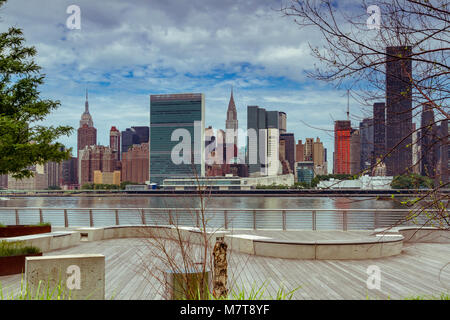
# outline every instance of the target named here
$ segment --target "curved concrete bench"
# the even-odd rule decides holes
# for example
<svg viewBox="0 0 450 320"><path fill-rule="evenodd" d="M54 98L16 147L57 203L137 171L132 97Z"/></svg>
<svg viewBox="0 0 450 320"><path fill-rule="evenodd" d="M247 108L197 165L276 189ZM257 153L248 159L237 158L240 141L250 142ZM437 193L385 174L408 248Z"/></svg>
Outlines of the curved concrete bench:
<svg viewBox="0 0 450 320"><path fill-rule="evenodd" d="M258 256L295 259L372 259L393 256L401 253L404 237L399 234L368 236L353 240L327 240L305 241L282 241L266 237L244 234L231 234L227 231L208 230L208 240L209 245L214 245L217 237L223 237L231 249L240 252ZM156 225L121 225L101 228L80 228L76 229L86 241L93 241L123 238L148 238L179 239L200 245L204 243L204 236L200 229L191 227L180 227Z"/></svg>
<svg viewBox="0 0 450 320"><path fill-rule="evenodd" d="M404 242L415 243L450 243L450 230L446 229L442 229L431 227L407 226L403 227L381 228L375 230L375 232L386 235L391 234L398 234L403 235L405 239Z"/></svg>
<svg viewBox="0 0 450 320"><path fill-rule="evenodd" d="M434 228L432 227L402 227L398 229L398 233L405 237L405 242L412 242L433 243L450 243L450 230Z"/></svg>
<svg viewBox="0 0 450 320"><path fill-rule="evenodd" d="M199 228L191 227L180 227L160 225L122 225L118 226L112 226L101 228L77 228L76 230L80 232L82 241L93 241L124 238L148 238L179 239L183 241L189 241L195 244L200 244L204 243L204 238L203 234ZM222 237L229 232L225 231L219 231L216 230L212 231L208 231L209 236L207 240L210 244L214 244L216 240L216 237Z"/></svg>
<svg viewBox="0 0 450 320"><path fill-rule="evenodd" d="M403 236L399 235L382 236L378 235L372 238L366 237L359 240L327 240L305 241L282 241L264 237L258 237L243 235L229 235L224 238L228 238L233 248L240 252L261 256L280 258L297 259L339 260L350 259L371 259L387 257L400 254L403 246Z"/></svg>
<svg viewBox="0 0 450 320"><path fill-rule="evenodd" d="M334 240L336 241L322 240L307 242L263 241L265 240L258 240L254 241L254 245L255 255L262 256L267 256L284 258L330 260L339 259L370 259L386 257L400 254L402 249L403 241L402 235L397 237L383 240L379 239L375 239L371 241L366 240L356 241Z"/></svg>

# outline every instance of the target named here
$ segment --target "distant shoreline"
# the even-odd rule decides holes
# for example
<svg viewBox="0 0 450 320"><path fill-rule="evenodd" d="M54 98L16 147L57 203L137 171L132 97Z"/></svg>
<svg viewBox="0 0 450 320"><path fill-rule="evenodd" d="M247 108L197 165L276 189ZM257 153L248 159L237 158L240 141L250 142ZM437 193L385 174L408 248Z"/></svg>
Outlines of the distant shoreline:
<svg viewBox="0 0 450 320"><path fill-rule="evenodd" d="M209 192L204 192L205 196L224 197L262 197L266 196L271 197L277 196L282 197L379 197L383 199L388 200L394 197L404 196L408 197L422 195L430 190L357 190L353 189L341 190L319 190L315 189L307 190L293 190L281 189L273 190L262 189L258 190L213 190ZM176 197L185 196L194 197L198 196L198 192L193 190L188 191L184 190L173 191L163 190L133 191L112 192L107 190L99 190L90 192L80 191L40 191L34 192L28 191L17 193L0 192L0 197L8 198L9 197L113 197L120 196L143 197L171 196ZM443 190L443 193L448 194L450 190Z"/></svg>

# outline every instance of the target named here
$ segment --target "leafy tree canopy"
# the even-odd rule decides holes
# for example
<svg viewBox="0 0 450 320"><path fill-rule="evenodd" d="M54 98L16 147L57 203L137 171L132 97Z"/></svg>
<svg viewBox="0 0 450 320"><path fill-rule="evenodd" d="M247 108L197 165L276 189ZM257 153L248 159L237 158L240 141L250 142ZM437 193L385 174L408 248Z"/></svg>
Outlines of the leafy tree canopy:
<svg viewBox="0 0 450 320"><path fill-rule="evenodd" d="M60 102L41 98L38 87L43 84L45 75L41 74L41 68L34 62L33 58L37 52L34 47L25 47L23 33L20 29L11 27L7 32L0 33L0 174L11 174L16 178L29 177L33 175L30 167L37 164L44 164L50 161L60 162L69 157L71 149L64 150L64 146L59 142L55 142L59 137L70 134L74 129L68 126L44 126L40 124L49 114L60 106ZM0 7L6 2L0 0Z"/></svg>
<svg viewBox="0 0 450 320"><path fill-rule="evenodd" d="M427 188L431 189L434 187L434 183L432 179L431 178L415 174L411 174L409 175L402 175L394 177L393 182L392 180L391 187L394 189L416 189Z"/></svg>

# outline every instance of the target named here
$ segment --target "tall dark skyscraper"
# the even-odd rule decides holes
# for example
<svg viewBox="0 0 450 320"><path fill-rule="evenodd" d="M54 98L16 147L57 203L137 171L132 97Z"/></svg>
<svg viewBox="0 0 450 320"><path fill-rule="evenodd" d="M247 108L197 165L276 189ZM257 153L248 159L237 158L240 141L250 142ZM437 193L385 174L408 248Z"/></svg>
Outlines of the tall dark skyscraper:
<svg viewBox="0 0 450 320"><path fill-rule="evenodd" d="M87 146L96 145L97 141L97 131L93 124L92 117L89 112L88 93L86 89L85 110L81 117L80 126L78 130L77 145L77 158L79 158L79 150L83 149Z"/></svg>
<svg viewBox="0 0 450 320"><path fill-rule="evenodd" d="M249 175L255 174L260 172L261 168L261 160L259 149L260 145L264 146L264 143L260 143L260 139L265 139L258 133L266 128L266 110L257 106L248 106L247 111L247 127L248 131L247 144L247 163L249 166ZM265 154L265 151L262 151L262 154Z"/></svg>
<svg viewBox="0 0 450 320"><path fill-rule="evenodd" d="M280 141L283 140L285 141L284 145L285 151L285 158L288 162L290 167L290 169L293 173L295 169L295 154L296 150L295 145L295 141L294 134L292 133L282 133L284 134L280 134Z"/></svg>
<svg viewBox="0 0 450 320"><path fill-rule="evenodd" d="M385 103L374 103L373 110L373 131L374 129L373 138L373 151L371 165L373 166L376 164L377 158L384 156L386 152L386 107Z"/></svg>
<svg viewBox="0 0 450 320"><path fill-rule="evenodd" d="M372 163L372 157L374 149L374 133L373 118L365 118L360 124L360 150L361 154L360 157L360 170L365 170L370 168Z"/></svg>
<svg viewBox="0 0 450 320"><path fill-rule="evenodd" d="M136 145L149 142L149 127L147 126L133 126L130 128L126 128L126 130L121 132L121 152L123 153L128 151L128 149L134 145Z"/></svg>
<svg viewBox="0 0 450 320"><path fill-rule="evenodd" d="M432 106L427 104L423 106L421 118L421 133L420 137L421 155L420 154L421 162L421 175L426 176L433 178L436 176L437 170L438 159L440 155L440 143L438 134L439 134L440 127L436 126L435 121L434 112Z"/></svg>
<svg viewBox="0 0 450 320"><path fill-rule="evenodd" d="M439 134L440 147L438 161L438 165L439 175L436 180L436 185L443 184L447 184L449 181L449 175L450 161L449 163L450 155L449 132L448 119L443 119L440 124L438 132Z"/></svg>
<svg viewBox="0 0 450 320"><path fill-rule="evenodd" d="M360 174L361 154L361 140L360 131L357 129L351 129L350 142L350 174L356 175L355 174Z"/></svg>
<svg viewBox="0 0 450 320"><path fill-rule="evenodd" d="M150 95L150 160L149 177L151 182L161 185L165 179L179 177L188 178L205 177L205 99L204 94L198 93L188 93L184 94L172 94ZM177 149L181 144L188 144L190 149ZM176 158L172 158L175 154Z"/></svg>
<svg viewBox="0 0 450 320"><path fill-rule="evenodd" d="M390 153L386 160L387 176L394 176L403 174L412 170L412 135L412 86L411 82L412 72L412 61L407 57L411 56L411 47L403 46L397 47L387 47L386 50L386 144L386 151Z"/></svg>

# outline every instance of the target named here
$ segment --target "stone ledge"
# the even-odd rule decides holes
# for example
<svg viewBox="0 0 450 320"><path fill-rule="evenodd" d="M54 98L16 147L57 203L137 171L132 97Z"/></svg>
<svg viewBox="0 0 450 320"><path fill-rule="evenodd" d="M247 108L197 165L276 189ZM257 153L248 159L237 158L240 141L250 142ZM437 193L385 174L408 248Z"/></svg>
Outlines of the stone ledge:
<svg viewBox="0 0 450 320"><path fill-rule="evenodd" d="M105 256L98 254L74 254L72 255L62 255L35 257L27 257L25 268L25 280L32 292L36 292L40 281L42 281L41 286L44 289L47 285L51 289L60 284L65 294L65 299L69 299L69 293L71 299L86 299L103 300L105 297Z"/></svg>
<svg viewBox="0 0 450 320"><path fill-rule="evenodd" d="M450 230L446 229L442 229L431 227L423 227L407 226L402 227L376 229L377 232L387 235L392 234L400 234L405 238L404 243L450 243Z"/></svg>
<svg viewBox="0 0 450 320"><path fill-rule="evenodd" d="M76 231L59 231L55 232L42 234L30 235L15 237L5 238L1 238L0 241L5 240L10 242L15 241L19 241L23 242L27 246L33 246L37 247L44 253L49 251L71 247L79 244L80 238L80 233Z"/></svg>

